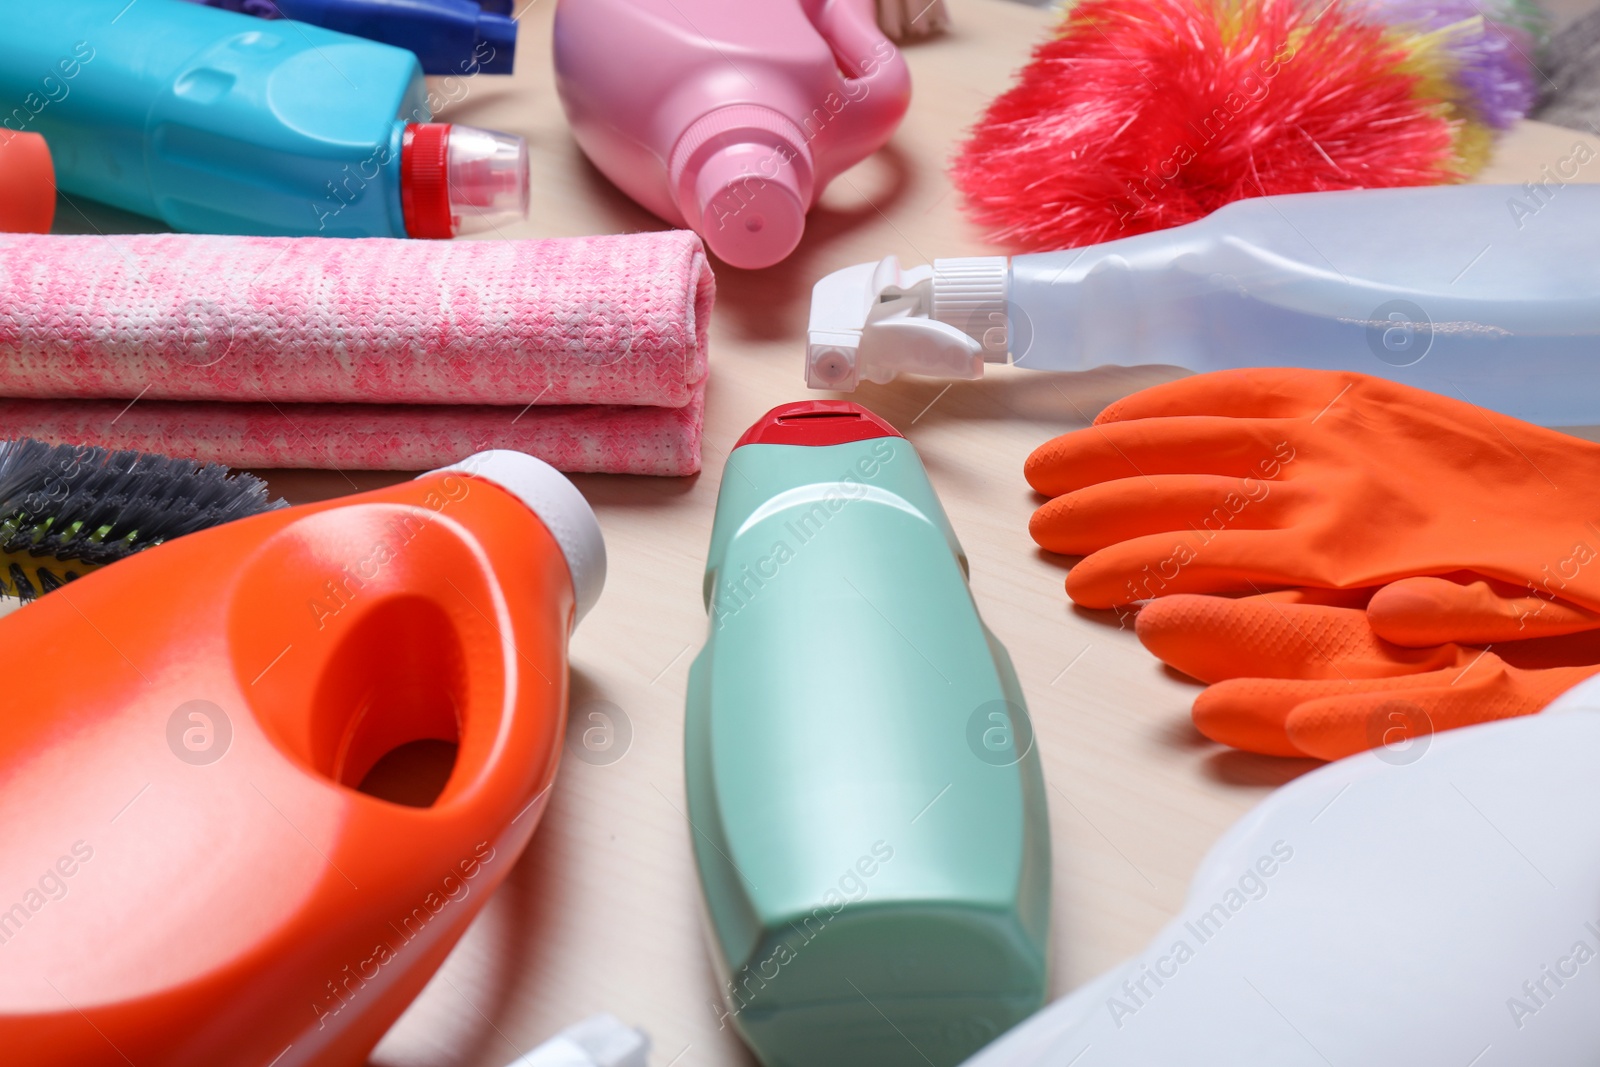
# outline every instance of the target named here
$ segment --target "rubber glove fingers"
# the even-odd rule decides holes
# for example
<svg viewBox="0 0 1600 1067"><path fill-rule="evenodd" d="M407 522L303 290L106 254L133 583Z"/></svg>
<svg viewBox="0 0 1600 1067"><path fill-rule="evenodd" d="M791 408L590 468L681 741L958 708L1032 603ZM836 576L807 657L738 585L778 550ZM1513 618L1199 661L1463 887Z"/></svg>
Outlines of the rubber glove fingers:
<svg viewBox="0 0 1600 1067"><path fill-rule="evenodd" d="M1246 751L1277 756L1316 756L1289 736L1288 719L1301 705L1331 700L1355 701L1375 698L1375 705L1397 698L1408 689L1435 689L1443 672L1431 672L1427 674L1375 679L1278 679L1247 677L1229 679L1210 686L1197 696L1192 707L1192 719L1197 729L1209 739Z"/></svg>
<svg viewBox="0 0 1600 1067"><path fill-rule="evenodd" d="M1242 368L1195 375L1150 387L1111 403L1093 420L1095 425L1143 419L1203 415L1243 418L1293 419L1317 415L1367 378L1363 375L1339 371L1313 371L1300 368Z"/></svg>
<svg viewBox="0 0 1600 1067"><path fill-rule="evenodd" d="M1390 679L1310 680L1239 678L1211 686L1196 699L1193 709L1194 724L1204 735L1230 746L1269 755L1302 755L1331 761L1376 747L1398 748L1417 737L1466 725L1537 713L1563 692L1600 671L1600 665L1527 671L1509 666L1489 651L1462 667Z"/></svg>
<svg viewBox="0 0 1600 1067"><path fill-rule="evenodd" d="M1242 677L1289 679L1360 679L1392 677L1465 666L1479 656L1481 646L1450 643L1415 648L1386 640L1372 629L1367 601L1378 602L1386 590L1291 589L1237 598L1209 595L1179 594L1147 601L1136 615L1134 631L1146 648L1171 667L1207 683ZM1571 634L1497 643L1492 650L1508 665L1529 670L1600 664L1600 627Z"/></svg>
<svg viewBox="0 0 1600 1067"><path fill-rule="evenodd" d="M1036 448L1024 463L1024 475L1035 490L1052 497L1106 481L1166 474L1212 474L1240 478L1278 478L1285 463L1294 460L1294 450L1282 425L1273 420L1227 418L1205 415L1092 425L1057 437Z"/></svg>
<svg viewBox="0 0 1600 1067"><path fill-rule="evenodd" d="M1058 496L1036 509L1029 526L1030 534L1041 547L1061 554L1084 555L1149 534L1183 533L1193 550L1200 552L1214 535L1226 530L1275 528L1288 520L1293 508L1294 487L1245 478L1203 474L1157 474L1103 482Z"/></svg>
<svg viewBox="0 0 1600 1067"><path fill-rule="evenodd" d="M1142 606L1134 626L1141 643L1167 664L1210 685L1193 704L1195 726L1214 740L1254 752L1331 759L1435 730L1536 712L1565 689L1600 670L1600 628L1564 636L1510 642L1487 649L1451 643L1416 649L1386 641L1373 631L1361 603L1370 591L1289 590L1240 598L1183 594L1161 597ZM1374 604L1386 594L1382 589L1369 593Z"/></svg>
<svg viewBox="0 0 1600 1067"><path fill-rule="evenodd" d="M1564 692L1600 671L1600 665L1529 671L1490 662L1491 652L1465 673L1442 671L1438 676L1420 675L1416 679L1436 678L1437 685L1408 687L1398 692L1332 696L1301 703L1287 716L1287 735L1292 744L1311 757L1332 760L1377 747L1392 748L1408 740L1469 725L1538 713Z"/></svg>
<svg viewBox="0 0 1600 1067"><path fill-rule="evenodd" d="M1553 597L1515 593L1515 587L1485 579L1462 582L1440 577L1414 577L1392 582L1374 594L1366 611L1373 630L1389 642L1416 647L1434 645L1447 641L1485 644L1576 633L1600 628L1600 613Z"/></svg>
<svg viewBox="0 0 1600 1067"><path fill-rule="evenodd" d="M1090 608L1105 609L1181 593L1258 593L1289 584L1271 561L1271 551L1281 543L1281 531L1274 529L1255 530L1233 528L1215 534L1190 531L1144 535L1110 545L1083 558L1069 570L1064 586L1074 603Z"/></svg>
<svg viewBox="0 0 1600 1067"><path fill-rule="evenodd" d="M1086 556L1068 580L1068 594L1087 607L1109 607L1177 592L1227 592L1303 586L1345 589L1378 586L1400 579L1471 572L1547 600L1555 599L1600 613L1600 509L1588 488L1600 484L1600 445L1490 412L1463 401L1362 375L1299 369L1250 369L1195 376L1145 390L1109 406L1091 426L1048 442L1030 457L1025 472L1036 490L1068 500L1043 506L1031 526L1043 547ZM1481 604L1460 614L1466 629L1420 629L1416 616L1441 617L1401 588L1381 614L1387 635L1418 643L1500 637L1536 604ZM1244 483L1242 512L1223 498L1204 499L1206 488L1223 489L1218 477ZM1584 622L1546 609L1539 633L1555 632Z"/></svg>
<svg viewBox="0 0 1600 1067"><path fill-rule="evenodd" d="M1360 608L1286 602L1270 595L1239 598L1182 594L1158 598L1145 605L1136 616L1135 631L1146 648L1169 666L1208 684L1238 678L1351 680L1395 677L1445 669L1461 663L1464 650L1453 644L1422 649L1406 648L1383 640L1373 632Z"/></svg>

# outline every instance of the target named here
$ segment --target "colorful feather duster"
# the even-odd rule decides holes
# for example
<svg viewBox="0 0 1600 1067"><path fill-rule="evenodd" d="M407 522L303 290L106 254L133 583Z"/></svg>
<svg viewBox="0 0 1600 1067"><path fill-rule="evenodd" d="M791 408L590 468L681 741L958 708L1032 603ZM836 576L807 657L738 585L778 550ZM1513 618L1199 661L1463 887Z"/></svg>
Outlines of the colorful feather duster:
<svg viewBox="0 0 1600 1067"><path fill-rule="evenodd" d="M1548 27L1545 14L1528 0L1494 0L1481 4L1471 0L1357 0L1359 12L1367 18L1418 34L1441 33L1447 74L1455 86L1451 98L1470 115L1496 131L1504 131L1529 112L1537 98L1533 57L1547 41Z"/></svg>
<svg viewBox="0 0 1600 1067"><path fill-rule="evenodd" d="M1188 222L1244 197L1356 187L1403 186L1461 181L1485 163L1495 131L1512 124L1533 102L1531 54L1538 27L1502 0L1498 17L1487 18L1468 0L1083 0L1068 12L1056 36L1038 47L1015 86L993 102L951 167L973 216L1000 242L1027 249L1074 247Z"/></svg>

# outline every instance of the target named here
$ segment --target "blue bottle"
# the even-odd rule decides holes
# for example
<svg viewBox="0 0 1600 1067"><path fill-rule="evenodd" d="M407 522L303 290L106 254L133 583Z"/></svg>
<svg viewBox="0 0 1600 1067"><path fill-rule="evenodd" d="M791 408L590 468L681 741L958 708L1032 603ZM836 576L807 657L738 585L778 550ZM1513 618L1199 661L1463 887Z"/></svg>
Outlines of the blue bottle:
<svg viewBox="0 0 1600 1067"><path fill-rule="evenodd" d="M179 231L229 234L447 238L474 226L527 214L527 148L520 137L432 122L424 78L415 56L404 50L293 21L271 22L178 0L76 0L65 4L12 4L0 43L0 126L43 134L54 157L59 190L161 220Z"/></svg>

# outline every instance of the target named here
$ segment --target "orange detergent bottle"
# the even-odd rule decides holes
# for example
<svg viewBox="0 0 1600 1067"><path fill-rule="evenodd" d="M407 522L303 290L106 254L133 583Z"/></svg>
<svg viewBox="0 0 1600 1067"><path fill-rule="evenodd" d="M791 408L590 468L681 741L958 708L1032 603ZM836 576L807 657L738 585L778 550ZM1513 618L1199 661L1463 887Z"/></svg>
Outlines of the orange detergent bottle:
<svg viewBox="0 0 1600 1067"><path fill-rule="evenodd" d="M557 767L566 716L568 634L604 583L605 552L594 516L575 487L549 466L519 453L492 451L392 488L262 514L166 543L75 582L0 622L13 667L0 724L0 1062L37 1067L291 1067L359 1064L426 981L517 859L539 820ZM432 793L393 768L428 748L443 756Z"/></svg>

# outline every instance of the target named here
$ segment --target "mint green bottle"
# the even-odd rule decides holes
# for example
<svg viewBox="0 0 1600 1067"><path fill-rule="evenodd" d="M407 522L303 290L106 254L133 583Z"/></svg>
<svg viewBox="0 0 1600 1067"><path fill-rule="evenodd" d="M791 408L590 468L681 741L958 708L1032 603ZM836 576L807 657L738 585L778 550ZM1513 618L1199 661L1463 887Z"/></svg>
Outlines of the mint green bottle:
<svg viewBox="0 0 1600 1067"><path fill-rule="evenodd" d="M767 1067L943 1067L957 1064L1041 1005L1045 995L1050 882L1048 818L1039 758L1010 657L981 621L966 582L966 559L912 446L887 424L855 404L823 400L779 406L749 430L730 455L721 485L704 586L711 634L691 669L685 725L688 811L723 1003L713 1007L723 1025L733 1024Z"/></svg>

